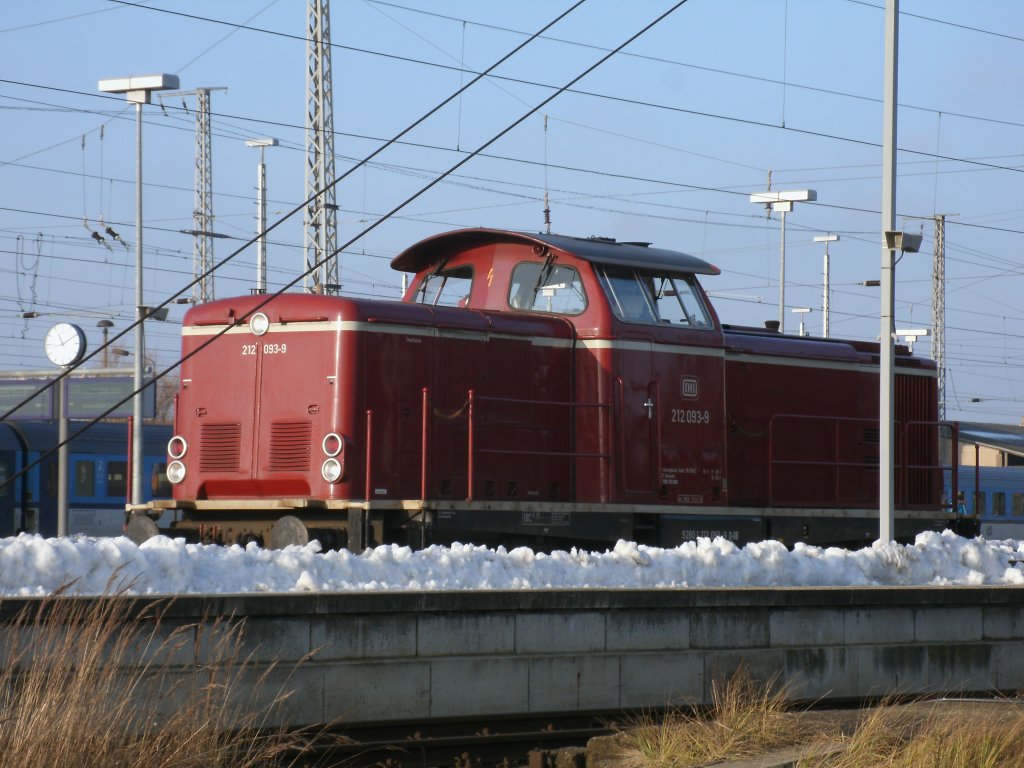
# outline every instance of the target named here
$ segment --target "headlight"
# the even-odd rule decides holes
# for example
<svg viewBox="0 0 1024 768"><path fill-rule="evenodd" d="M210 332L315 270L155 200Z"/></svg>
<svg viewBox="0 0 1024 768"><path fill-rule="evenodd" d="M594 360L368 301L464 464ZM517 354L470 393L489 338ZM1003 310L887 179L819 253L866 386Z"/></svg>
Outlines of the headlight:
<svg viewBox="0 0 1024 768"><path fill-rule="evenodd" d="M168 480L173 484L179 484L186 478L186 466L180 461L174 460L167 466L166 473Z"/></svg>
<svg viewBox="0 0 1024 768"><path fill-rule="evenodd" d="M330 483L336 483L341 479L343 472L342 464L335 458L328 458L322 465L321 473L324 480Z"/></svg>
<svg viewBox="0 0 1024 768"><path fill-rule="evenodd" d="M322 448L324 453L329 457L337 457L344 447L344 442L342 437L338 433L331 432L326 435L322 442Z"/></svg>
<svg viewBox="0 0 1024 768"><path fill-rule="evenodd" d="M180 459L184 457L187 451L188 447L187 441L183 437L176 435L169 440L167 447L168 455L173 459Z"/></svg>
<svg viewBox="0 0 1024 768"><path fill-rule="evenodd" d="M249 322L250 331L255 335L262 336L269 330L270 322L268 317L264 313L260 312L252 316Z"/></svg>

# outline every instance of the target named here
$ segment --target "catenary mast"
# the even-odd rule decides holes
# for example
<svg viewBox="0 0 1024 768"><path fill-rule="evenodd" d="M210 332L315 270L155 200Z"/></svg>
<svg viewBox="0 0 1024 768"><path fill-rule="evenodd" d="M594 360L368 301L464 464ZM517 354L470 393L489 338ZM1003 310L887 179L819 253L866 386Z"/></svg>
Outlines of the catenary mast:
<svg viewBox="0 0 1024 768"><path fill-rule="evenodd" d="M311 293L338 293L340 286L336 252L337 244L337 210L334 187L326 188L334 182L333 118L330 43L329 0L308 0L307 57L306 178L306 199L318 195L307 208L305 215L305 270L309 270L319 262L325 262L304 278L304 291Z"/></svg>

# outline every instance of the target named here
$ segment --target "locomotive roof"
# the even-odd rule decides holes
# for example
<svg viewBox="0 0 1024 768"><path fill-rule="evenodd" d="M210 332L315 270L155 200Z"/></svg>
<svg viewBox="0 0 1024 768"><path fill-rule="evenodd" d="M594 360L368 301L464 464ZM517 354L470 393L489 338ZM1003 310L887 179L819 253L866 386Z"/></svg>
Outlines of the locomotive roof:
<svg viewBox="0 0 1024 768"><path fill-rule="evenodd" d="M594 263L682 273L718 275L720 271L717 267L694 256L677 251L650 247L645 243L621 242L606 238L582 238L553 234L521 232L483 228L471 228L447 232L429 237L408 248L391 261L392 268L399 271L418 272L457 252L485 245L500 243L518 243L551 247Z"/></svg>

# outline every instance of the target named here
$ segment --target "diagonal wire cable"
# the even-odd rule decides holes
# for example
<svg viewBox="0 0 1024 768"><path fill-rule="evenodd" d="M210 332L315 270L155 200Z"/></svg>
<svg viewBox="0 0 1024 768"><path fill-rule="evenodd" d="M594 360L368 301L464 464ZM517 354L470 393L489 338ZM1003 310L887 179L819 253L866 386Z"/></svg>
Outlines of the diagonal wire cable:
<svg viewBox="0 0 1024 768"><path fill-rule="evenodd" d="M157 311L165 307L200 283L260 239L312 203L321 196L432 116L521 50L547 30L587 1L578 0L574 4L529 38L500 58L489 67L424 114L334 180L293 208L264 230L249 239L234 251L170 296L143 316L109 339L107 343L97 348L76 365L67 369L31 395L0 415L0 421L4 421L37 396L46 391L124 336ZM307 275L308 271L299 276L300 280ZM293 286L296 282L288 284L285 289Z"/></svg>
<svg viewBox="0 0 1024 768"><path fill-rule="evenodd" d="M236 319L238 324L283 294L340 252L347 248L421 196L534 114L681 7L689 0L679 0L675 4L588 67L437 177L404 200L348 241L314 264L287 284ZM102 414L88 422L64 441L0 485L1 490L55 451L70 442L149 386L153 385L222 336L235 325L227 326L153 377L140 390L134 391L116 403ZM485 71L461 88L365 159L363 164L460 94L484 76ZM319 191L265 230L268 232L293 215L360 166L355 166L344 175ZM541 33L587 0L580 0L565 12L492 66L488 71L508 58ZM72 369L68 369L64 373L0 418L5 419L15 410L68 375ZM204 277L205 273L136 322L141 322L156 310L165 306ZM258 234L207 272L214 271L258 239ZM111 339L110 344L131 330L134 324ZM98 353L98 348L89 358Z"/></svg>

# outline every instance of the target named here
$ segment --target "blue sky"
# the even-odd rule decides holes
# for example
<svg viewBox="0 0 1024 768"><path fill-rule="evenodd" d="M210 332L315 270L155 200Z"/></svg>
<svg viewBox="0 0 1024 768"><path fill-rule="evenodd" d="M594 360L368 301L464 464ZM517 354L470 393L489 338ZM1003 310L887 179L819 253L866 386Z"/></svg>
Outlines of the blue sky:
<svg viewBox="0 0 1024 768"><path fill-rule="evenodd" d="M870 340L878 335L879 290L861 284L879 277L884 10L882 0L692 0L548 106L520 126L345 251L339 268L345 294L394 298L402 279L387 266L391 257L421 237L467 225L542 230L544 191L549 192L554 232L647 241L704 257L723 271L704 281L724 322L758 325L777 316L779 224L748 198L767 188L816 189L818 202L798 205L787 221L787 327L797 327L793 307L809 307L807 330L821 332L822 247L813 236L840 233L831 250L831 335ZM41 339L52 322L69 319L82 325L95 348L104 317L123 329L132 317L134 249L90 238L101 220L134 245L134 113L121 99L98 93L99 79L159 72L179 74L182 89L227 87L212 94L214 204L217 259L228 255L253 233L257 151L244 146L247 138L275 136L282 145L267 151L270 222L296 206L304 196L305 43L306 12L304 0L155 0L133 4L99 0L51 0L46 3L5 3L0 39L0 370L47 369ZM1024 48L1024 5L1014 1L903 0L901 23L897 205L899 227L925 235L921 253L903 257L897 266L897 327L931 328L932 215L946 213L947 414L950 418L1017 423L1024 414L1022 372L1024 206L1015 199L1024 173L1024 109L1019 98ZM570 2L516 2L333 0L331 18L336 170L339 175L569 6ZM661 0L588 0L547 34L378 158L339 184L339 242L345 242L499 131L674 4ZM151 305L181 288L190 279L193 223L194 118L176 96L144 109L146 298ZM270 288L295 278L303 261L301 220L294 218L275 229L269 250ZM217 297L247 293L256 276L252 247L216 274ZM164 366L175 359L182 307L165 323L147 325L151 352ZM914 349L930 355L928 338Z"/></svg>

